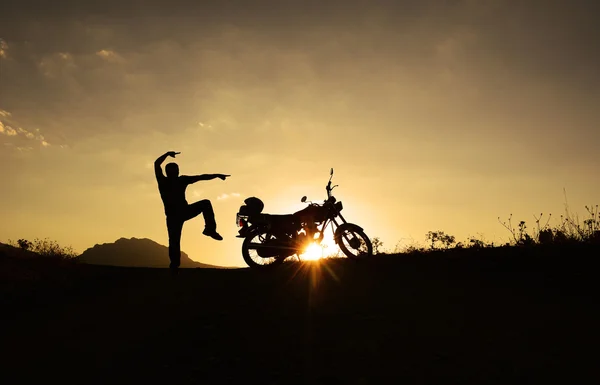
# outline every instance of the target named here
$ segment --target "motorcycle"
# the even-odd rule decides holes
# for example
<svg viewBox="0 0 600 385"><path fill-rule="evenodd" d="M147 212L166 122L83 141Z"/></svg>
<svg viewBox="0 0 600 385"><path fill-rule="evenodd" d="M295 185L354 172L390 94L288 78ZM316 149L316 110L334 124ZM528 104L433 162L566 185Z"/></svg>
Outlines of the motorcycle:
<svg viewBox="0 0 600 385"><path fill-rule="evenodd" d="M333 167L330 172L330 178L326 186L327 198L322 204L309 202L307 207L293 214L277 215L261 213L265 205L259 198L251 197L246 199L236 215L236 225L240 228L237 237L244 239L242 246L242 253L244 261L252 268L271 268L281 264L289 257L302 255L310 245L315 244L321 247L326 227L331 224L335 243L348 258L355 259L363 259L373 255L372 243L361 226L347 222L341 213L343 206L330 192L339 185L331 186ZM303 196L300 202L307 203L307 197Z"/></svg>

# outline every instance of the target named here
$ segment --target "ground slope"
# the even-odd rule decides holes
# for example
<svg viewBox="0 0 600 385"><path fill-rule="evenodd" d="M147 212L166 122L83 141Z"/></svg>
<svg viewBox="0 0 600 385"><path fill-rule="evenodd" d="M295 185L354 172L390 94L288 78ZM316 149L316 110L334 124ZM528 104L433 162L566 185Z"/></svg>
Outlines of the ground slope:
<svg viewBox="0 0 600 385"><path fill-rule="evenodd" d="M593 250L503 255L501 250L482 255L381 257L364 264L341 260L319 265L287 265L275 272L264 273L243 269L187 269L174 281L165 269L150 269L74 266L68 278L42 283L26 297L19 297L22 288L13 293L13 301L6 301L2 324L2 375L8 380L35 383L59 381L63 384L87 383L198 384L253 383L272 384L489 383L597 383L595 352L598 345L598 293L594 277L598 267Z"/></svg>

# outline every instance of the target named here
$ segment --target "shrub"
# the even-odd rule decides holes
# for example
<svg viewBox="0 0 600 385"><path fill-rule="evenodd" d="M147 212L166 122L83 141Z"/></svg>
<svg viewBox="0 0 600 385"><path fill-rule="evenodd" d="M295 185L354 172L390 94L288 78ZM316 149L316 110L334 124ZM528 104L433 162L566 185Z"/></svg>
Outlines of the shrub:
<svg viewBox="0 0 600 385"><path fill-rule="evenodd" d="M379 254L383 252L383 251L379 249L382 249L383 245L383 243L379 237L374 237L371 239L373 254Z"/></svg>
<svg viewBox="0 0 600 385"><path fill-rule="evenodd" d="M550 244L573 243L581 242L586 243L600 243L600 218L598 206L585 206L589 217L580 222L578 215L571 213L567 204L565 204L565 214L560 216L560 223L553 228L549 224L551 217L551 213L542 226L541 222L543 214L538 217L534 216L536 226L534 234L530 235L525 221L520 221L516 229L512 223L512 213L506 222L501 221L499 216L498 220L511 234L511 241L513 245L520 246L525 246L537 244L541 244L546 245Z"/></svg>
<svg viewBox="0 0 600 385"><path fill-rule="evenodd" d="M436 250L440 247L437 246L441 244L441 248L448 250L452 245L456 243L455 237L451 235L446 234L442 231L437 231L429 231L426 235L426 239L431 242L431 247L430 245L431 250Z"/></svg>
<svg viewBox="0 0 600 385"><path fill-rule="evenodd" d="M35 238L32 242L25 239L20 239L16 242L9 240L9 245L20 248L20 249L33 252L43 257L50 258L75 260L78 255L71 246L62 246L57 242L47 238L43 239Z"/></svg>

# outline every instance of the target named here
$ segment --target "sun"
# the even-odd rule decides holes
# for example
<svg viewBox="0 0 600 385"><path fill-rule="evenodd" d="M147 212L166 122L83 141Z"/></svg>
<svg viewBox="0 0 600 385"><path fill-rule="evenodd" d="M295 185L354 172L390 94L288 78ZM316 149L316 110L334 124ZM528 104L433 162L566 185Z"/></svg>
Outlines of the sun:
<svg viewBox="0 0 600 385"><path fill-rule="evenodd" d="M301 256L303 260L318 260L322 258L324 254L323 249L323 248L315 243L311 243L305 250L305 251Z"/></svg>
<svg viewBox="0 0 600 385"><path fill-rule="evenodd" d="M335 242L333 238L333 234L328 228L325 232L324 237L320 245L315 242L311 243L300 256L304 260L318 260L327 257L335 255L339 252L339 249Z"/></svg>

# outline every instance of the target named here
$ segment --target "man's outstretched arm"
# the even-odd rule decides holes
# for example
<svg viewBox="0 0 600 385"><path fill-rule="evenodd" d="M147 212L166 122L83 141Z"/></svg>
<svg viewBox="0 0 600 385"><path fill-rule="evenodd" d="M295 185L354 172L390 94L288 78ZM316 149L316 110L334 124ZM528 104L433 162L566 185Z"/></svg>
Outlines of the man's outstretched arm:
<svg viewBox="0 0 600 385"><path fill-rule="evenodd" d="M210 180L218 178L222 180L224 180L231 175L221 174L201 174L203 175L187 176L189 184L194 183L200 181L206 180Z"/></svg>
<svg viewBox="0 0 600 385"><path fill-rule="evenodd" d="M161 166L164 161L168 156L175 157L175 155L180 154L180 152L179 152L170 151L166 153L157 158L154 163L155 174L157 178L161 176L164 176Z"/></svg>

